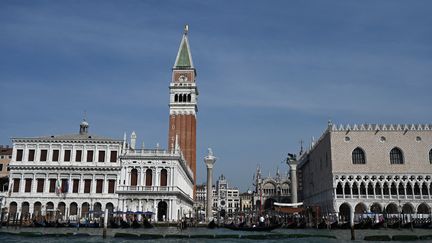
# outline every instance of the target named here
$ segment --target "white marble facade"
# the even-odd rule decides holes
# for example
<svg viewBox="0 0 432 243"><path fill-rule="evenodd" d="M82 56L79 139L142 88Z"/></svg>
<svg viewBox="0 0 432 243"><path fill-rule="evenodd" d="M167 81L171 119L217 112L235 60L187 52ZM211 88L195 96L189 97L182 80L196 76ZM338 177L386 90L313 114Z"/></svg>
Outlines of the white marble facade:
<svg viewBox="0 0 432 243"><path fill-rule="evenodd" d="M103 211L107 209L111 211L150 211L154 213L153 220L158 221L168 221L177 220L186 215L192 210L193 200L193 176L178 148L170 154L166 150L156 149L152 150L148 149L137 150L126 148L126 141L106 138L88 134L88 123L84 121L80 126L80 134L27 138L13 138L13 153L10 165L10 178L9 189L4 202L9 215L19 218L43 216L54 217L62 219L76 219L95 216L88 213L94 211Z"/></svg>

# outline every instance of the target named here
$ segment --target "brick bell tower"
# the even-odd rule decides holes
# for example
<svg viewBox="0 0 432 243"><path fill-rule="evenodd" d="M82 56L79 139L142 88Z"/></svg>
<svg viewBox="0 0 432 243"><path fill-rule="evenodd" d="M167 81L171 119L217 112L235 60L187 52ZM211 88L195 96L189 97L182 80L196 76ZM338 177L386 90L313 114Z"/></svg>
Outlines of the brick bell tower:
<svg viewBox="0 0 432 243"><path fill-rule="evenodd" d="M174 150L176 136L178 136L178 143L190 169L192 170L194 179L194 196L195 198L196 175L196 120L198 91L195 80L197 75L193 63L188 40L188 26L186 24L180 45L172 71L172 79L169 87L170 93L170 101L169 106L170 112L169 131L168 146L170 150Z"/></svg>

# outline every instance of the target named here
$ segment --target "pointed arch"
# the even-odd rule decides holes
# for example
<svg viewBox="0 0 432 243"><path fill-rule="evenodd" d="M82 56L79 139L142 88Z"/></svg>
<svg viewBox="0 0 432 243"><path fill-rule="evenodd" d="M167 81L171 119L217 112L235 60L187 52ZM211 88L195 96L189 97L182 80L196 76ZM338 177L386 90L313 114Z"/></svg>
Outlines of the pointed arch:
<svg viewBox="0 0 432 243"><path fill-rule="evenodd" d="M407 203L403 205L402 209L402 213L405 214L413 214L414 212L414 207L411 205L413 204Z"/></svg>
<svg viewBox="0 0 432 243"><path fill-rule="evenodd" d="M432 149L430 149L429 154L429 161L431 165L432 163Z"/></svg>
<svg viewBox="0 0 432 243"><path fill-rule="evenodd" d="M343 194L343 190L341 182L338 182L336 189L336 194L338 195L342 195Z"/></svg>
<svg viewBox="0 0 432 243"><path fill-rule="evenodd" d="M430 214L431 211L429 206L425 203L421 203L418 207L417 209L417 213L420 214Z"/></svg>
<svg viewBox="0 0 432 243"><path fill-rule="evenodd" d="M412 196L413 194L413 190L412 183L410 182L408 182L406 186L406 192L408 196Z"/></svg>
<svg viewBox="0 0 432 243"><path fill-rule="evenodd" d="M389 187L388 182L384 182L383 187L383 194L385 195L389 195Z"/></svg>
<svg viewBox="0 0 432 243"><path fill-rule="evenodd" d="M377 214L382 213L382 208L380 204L378 203L373 203L370 208L370 210L372 213L376 213Z"/></svg>
<svg viewBox="0 0 432 243"><path fill-rule="evenodd" d="M382 195L382 187L380 183L376 183L375 190L375 194L378 195Z"/></svg>
<svg viewBox="0 0 432 243"><path fill-rule="evenodd" d="M423 182L421 187L421 191L423 196L426 195L428 195L428 189L426 183L427 182Z"/></svg>
<svg viewBox="0 0 432 243"><path fill-rule="evenodd" d="M366 162L366 158L365 153L363 149L359 147L356 147L352 152L352 163L355 164L365 164Z"/></svg>
<svg viewBox="0 0 432 243"><path fill-rule="evenodd" d="M387 205L386 208L386 212L389 214L398 214L398 207L395 203L391 203Z"/></svg>
<svg viewBox="0 0 432 243"><path fill-rule="evenodd" d="M357 182L354 182L352 186L352 189L353 195L359 195L359 190Z"/></svg>
<svg viewBox="0 0 432 243"><path fill-rule="evenodd" d="M396 182L392 182L391 184L390 193L392 195L397 195L397 189Z"/></svg>
<svg viewBox="0 0 432 243"><path fill-rule="evenodd" d="M358 203L355 207L354 213L357 214L362 214L367 213L367 208L365 204L363 203Z"/></svg>
<svg viewBox="0 0 432 243"><path fill-rule="evenodd" d="M414 195L420 195L420 188L419 183L414 183Z"/></svg>
<svg viewBox="0 0 432 243"><path fill-rule="evenodd" d="M370 195L374 195L374 190L373 183L371 182L369 182L367 188L367 194Z"/></svg>
<svg viewBox="0 0 432 243"><path fill-rule="evenodd" d="M344 191L345 195L350 195L351 194L350 190L350 186L348 182L346 182L344 186Z"/></svg>
<svg viewBox="0 0 432 243"><path fill-rule="evenodd" d="M405 196L405 192L403 183L400 182L397 187L398 187L398 192L399 196Z"/></svg>
<svg viewBox="0 0 432 243"><path fill-rule="evenodd" d="M350 217L351 213L350 215L351 210L352 210L350 205L348 203L344 203L340 205L339 210L339 214L341 218L342 221L348 221L348 222L350 221Z"/></svg>
<svg viewBox="0 0 432 243"><path fill-rule="evenodd" d="M404 164L404 159L403 155L402 150L396 147L390 151L390 163L393 164Z"/></svg>
<svg viewBox="0 0 432 243"><path fill-rule="evenodd" d="M366 195L366 189L365 182L361 182L360 185L360 195Z"/></svg>

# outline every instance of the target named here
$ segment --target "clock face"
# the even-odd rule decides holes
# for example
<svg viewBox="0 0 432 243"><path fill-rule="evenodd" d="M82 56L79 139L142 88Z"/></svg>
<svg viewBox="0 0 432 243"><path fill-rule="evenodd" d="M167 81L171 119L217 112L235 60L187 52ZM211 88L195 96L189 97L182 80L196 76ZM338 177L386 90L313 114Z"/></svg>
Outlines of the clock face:
<svg viewBox="0 0 432 243"><path fill-rule="evenodd" d="M182 82L186 82L188 79L186 75L183 74L179 76L178 81Z"/></svg>

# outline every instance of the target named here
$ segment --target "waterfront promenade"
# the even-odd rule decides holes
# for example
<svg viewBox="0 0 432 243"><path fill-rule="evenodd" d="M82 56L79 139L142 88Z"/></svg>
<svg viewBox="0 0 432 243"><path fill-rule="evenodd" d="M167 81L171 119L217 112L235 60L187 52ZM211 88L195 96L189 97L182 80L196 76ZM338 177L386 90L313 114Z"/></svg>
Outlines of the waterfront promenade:
<svg viewBox="0 0 432 243"><path fill-rule="evenodd" d="M263 240L271 242L283 239L292 242L351 242L350 230L304 229L278 229L271 232L249 232L233 231L223 228L214 229L200 228L188 228L184 230L180 230L175 227L160 227L149 229L108 229L106 239L102 238L103 229L99 228L40 228L22 227L24 228L10 226L0 229L0 242L43 242L47 243L52 242L104 242L125 241L133 239L164 241L203 242L217 242L221 241L238 242L244 242L248 240ZM420 237L429 236L428 240L424 240L419 242L431 242L432 232L427 229L415 229L412 231L408 229L381 229L379 230L355 230L356 241L362 241L368 236L383 235L391 237L403 235ZM124 237L117 237L121 235Z"/></svg>

